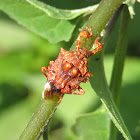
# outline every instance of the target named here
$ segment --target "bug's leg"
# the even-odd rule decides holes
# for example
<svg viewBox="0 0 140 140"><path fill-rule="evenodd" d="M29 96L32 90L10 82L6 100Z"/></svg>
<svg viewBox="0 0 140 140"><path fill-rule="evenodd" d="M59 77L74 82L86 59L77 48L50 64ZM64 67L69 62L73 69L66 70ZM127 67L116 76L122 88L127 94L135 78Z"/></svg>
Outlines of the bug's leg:
<svg viewBox="0 0 140 140"><path fill-rule="evenodd" d="M71 94L81 95L85 94L85 92L79 85L78 90L81 92L79 93L73 93Z"/></svg>
<svg viewBox="0 0 140 140"><path fill-rule="evenodd" d="M42 67L41 70L43 74L47 77L46 71L49 69L46 67Z"/></svg>
<svg viewBox="0 0 140 140"><path fill-rule="evenodd" d="M78 36L77 41L76 50L78 51L80 49L81 41L81 37L85 37L84 41L84 45L85 43L86 38L91 38L92 36L92 31L90 26L89 28L89 32L85 30L82 30ZM88 30L88 27L85 28Z"/></svg>
<svg viewBox="0 0 140 140"><path fill-rule="evenodd" d="M83 82L86 83L89 81L87 77Z"/></svg>
<svg viewBox="0 0 140 140"><path fill-rule="evenodd" d="M64 94L62 93L61 93L59 101L60 104L62 100Z"/></svg>
<svg viewBox="0 0 140 140"><path fill-rule="evenodd" d="M87 25L86 28L87 32L89 30L88 35L87 33L87 37L83 36L85 37L83 45L84 48L85 46L86 37L87 38L91 38L92 36L92 31L90 26L88 29Z"/></svg>
<svg viewBox="0 0 140 140"><path fill-rule="evenodd" d="M94 43L97 47L97 52L102 50L104 43L100 43L99 41L101 37L100 35L99 38L98 36Z"/></svg>
<svg viewBox="0 0 140 140"><path fill-rule="evenodd" d="M102 50L104 43L100 43L99 40L101 37L100 35L99 38L98 36L94 43L97 47L92 51L91 50L90 56L93 55L98 52Z"/></svg>

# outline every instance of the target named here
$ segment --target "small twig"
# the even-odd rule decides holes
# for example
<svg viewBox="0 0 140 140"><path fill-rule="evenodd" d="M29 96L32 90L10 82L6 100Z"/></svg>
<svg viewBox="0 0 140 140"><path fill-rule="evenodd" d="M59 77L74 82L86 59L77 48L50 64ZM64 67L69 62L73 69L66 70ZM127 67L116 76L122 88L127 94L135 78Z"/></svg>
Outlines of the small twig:
<svg viewBox="0 0 140 140"><path fill-rule="evenodd" d="M116 48L114 62L113 70L111 79L110 88L113 94L113 97L115 102L118 107L119 107L120 97L120 92L122 80L122 77L124 66L125 57L127 49L128 43L128 32L129 28L130 16L127 9L127 6L124 6L123 12L122 15L120 28L119 35L118 43ZM110 140L116 140L117 138L117 130L113 123L111 121L110 129L111 133L110 131Z"/></svg>
<svg viewBox="0 0 140 140"><path fill-rule="evenodd" d="M42 134L45 130L45 128L48 124L54 113L57 108L59 100L59 95L55 94L53 98L47 100L43 99L41 101L36 111L33 115L31 119L27 125L25 129L21 135L19 139L20 140L35 140L39 139Z"/></svg>

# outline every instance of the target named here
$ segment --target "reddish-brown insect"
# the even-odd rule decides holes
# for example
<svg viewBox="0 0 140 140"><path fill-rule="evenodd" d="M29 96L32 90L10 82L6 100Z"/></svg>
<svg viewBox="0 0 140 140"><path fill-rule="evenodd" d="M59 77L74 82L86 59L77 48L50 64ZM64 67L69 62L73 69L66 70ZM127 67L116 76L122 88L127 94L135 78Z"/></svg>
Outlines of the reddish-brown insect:
<svg viewBox="0 0 140 140"><path fill-rule="evenodd" d="M90 28L89 26L89 33L88 31L88 27L87 30L82 30L78 36L77 41L76 50L71 52L69 51L67 51L62 48L57 59L54 61L50 61L50 66L46 67L42 67L42 71L47 78L48 82L52 85L50 88L53 90L59 91L61 94L60 99L60 103L62 99L64 93L71 94L75 94L82 95L86 92L78 85L82 82L88 82L88 80L87 78L92 76L92 75L88 70L87 63L88 65L88 58L96 53L101 50L102 50L103 46L103 43L98 42L100 38L100 37L97 38L94 43L97 47L92 51L90 51L83 47L84 48L80 48L81 42L81 37L85 37L84 42L85 43L86 38L91 38L92 36L91 26ZM79 91L79 93L74 93L74 92L77 88ZM47 71L47 75L46 73Z"/></svg>

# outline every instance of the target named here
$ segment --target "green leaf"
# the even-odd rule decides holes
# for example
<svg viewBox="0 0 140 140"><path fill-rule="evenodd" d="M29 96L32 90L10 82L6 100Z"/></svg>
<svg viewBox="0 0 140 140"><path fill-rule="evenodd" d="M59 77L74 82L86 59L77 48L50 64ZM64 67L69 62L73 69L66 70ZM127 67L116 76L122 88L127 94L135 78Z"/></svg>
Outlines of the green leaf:
<svg viewBox="0 0 140 140"><path fill-rule="evenodd" d="M49 17L45 12L37 8L30 4L26 1L22 0L1 0L0 3L0 9L2 10L15 20L22 25L26 27L35 33L43 37L53 43L56 43L60 41L69 41L69 40L76 25L77 20L68 21L66 20L60 20Z"/></svg>
<svg viewBox="0 0 140 140"><path fill-rule="evenodd" d="M137 58L127 58L125 65L125 68L123 78L123 85L122 90L121 90L123 94L121 94L121 100L120 111L123 117L125 122L128 127L131 134L139 139L140 139L139 130L140 126L139 122L140 114L139 106L140 106L139 98L140 99L139 89L140 79L139 67L140 60ZM92 117L91 116L91 115L95 116L94 111L93 113L87 114L80 117L79 117L74 125L74 130L76 131L76 135L80 135L82 137L88 134L87 133L87 131L83 131L86 123L88 123L88 116ZM106 74L108 77L106 78L110 79L110 75L113 62L113 56L105 56L105 65L106 63L105 68ZM90 126L92 124L93 126L94 121L96 121L98 122L98 118L95 120L91 120ZM79 131L81 131L86 134L83 134ZM84 120L84 124L83 122L79 120ZM86 93L84 96L88 93L86 91ZM82 123L81 125L80 127L80 123ZM98 109L96 112L99 111ZM94 134L94 129L93 132ZM128 70L129 68L129 72ZM133 95L132 93L133 91ZM93 116L92 118L94 118ZM98 140L100 140L99 138ZM95 77L95 74L94 75ZM69 120L70 122L70 119ZM106 121L105 122L106 124Z"/></svg>
<svg viewBox="0 0 140 140"><path fill-rule="evenodd" d="M111 118L115 125L122 134L126 140L130 140L131 138L131 137L128 131L116 106L113 100L109 87L108 87L104 72L103 61L102 55L100 54L97 55L92 57L91 58L89 62L90 64L89 66L90 72L94 74L94 76L90 78L90 83L94 90L100 98L100 99L107 110L109 114L110 118Z"/></svg>
<svg viewBox="0 0 140 140"><path fill-rule="evenodd" d="M85 15L90 14L97 8L98 4L84 8L80 9L70 10L66 10L58 9L54 7L51 6L39 1L35 0L25 0L28 2L32 5L41 10L47 14L49 15L47 16L49 16L56 19L62 19L69 20L73 19L82 14L86 14L85 13L87 14Z"/></svg>
<svg viewBox="0 0 140 140"><path fill-rule="evenodd" d="M100 109L99 109L92 113L87 114L79 117L78 119L77 117L76 123L73 128L75 133L76 133L76 135L80 137L81 140L86 140L84 139L91 140L89 139L96 140L108 140L109 136L109 124L110 120L107 113L104 108Z"/></svg>

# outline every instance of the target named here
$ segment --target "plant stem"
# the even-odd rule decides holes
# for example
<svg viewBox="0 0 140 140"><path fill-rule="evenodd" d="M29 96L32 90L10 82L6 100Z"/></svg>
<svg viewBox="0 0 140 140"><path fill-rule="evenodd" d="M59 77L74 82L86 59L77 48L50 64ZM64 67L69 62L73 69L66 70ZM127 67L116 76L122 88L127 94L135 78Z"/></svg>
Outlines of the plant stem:
<svg viewBox="0 0 140 140"><path fill-rule="evenodd" d="M124 6L123 12L122 15L120 29L119 33L119 37L115 53L114 63L112 75L111 79L110 88L113 94L113 97L115 102L118 107L119 107L120 97L120 92L122 80L123 71L125 58L126 53L128 44L128 34L129 26L130 16L127 9L127 6ZM117 136L117 130L113 123L111 121L110 129L111 133L110 131L110 140L116 140Z"/></svg>
<svg viewBox="0 0 140 140"><path fill-rule="evenodd" d="M88 27L92 27L92 30L93 34L91 39L90 37L86 43L85 47L88 49L91 49L92 45L93 45L94 41L99 35L104 28L106 27L108 22L114 13L123 2L125 0L102 0L99 5L95 11L91 16L87 22L86 25ZM76 42L77 41L75 41L70 50L75 50ZM85 25L84 28L82 29L85 29Z"/></svg>
<svg viewBox="0 0 140 140"><path fill-rule="evenodd" d="M33 115L31 119L27 125L25 129L21 135L19 139L20 140L35 140L39 139L41 135L45 130L48 124L56 109L58 105L59 98L59 94L57 95L56 95L51 99L48 100L42 99L36 111Z"/></svg>

